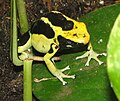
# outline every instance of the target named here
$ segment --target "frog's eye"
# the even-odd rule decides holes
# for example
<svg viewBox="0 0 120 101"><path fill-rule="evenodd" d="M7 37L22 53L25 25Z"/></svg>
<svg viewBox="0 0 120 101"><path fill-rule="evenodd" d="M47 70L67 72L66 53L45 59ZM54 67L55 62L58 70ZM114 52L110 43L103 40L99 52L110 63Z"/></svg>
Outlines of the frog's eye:
<svg viewBox="0 0 120 101"><path fill-rule="evenodd" d="M63 21L67 20L66 19L65 16L64 18L62 14L57 14L57 16L58 20Z"/></svg>
<svg viewBox="0 0 120 101"><path fill-rule="evenodd" d="M71 21L66 21L64 24L63 30L69 30L73 29L73 25L75 24Z"/></svg>

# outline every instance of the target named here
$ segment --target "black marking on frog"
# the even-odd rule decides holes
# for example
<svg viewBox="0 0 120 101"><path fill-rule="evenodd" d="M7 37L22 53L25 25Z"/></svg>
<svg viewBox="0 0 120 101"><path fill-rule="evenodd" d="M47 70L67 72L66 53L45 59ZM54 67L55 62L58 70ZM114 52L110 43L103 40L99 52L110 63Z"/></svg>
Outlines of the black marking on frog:
<svg viewBox="0 0 120 101"><path fill-rule="evenodd" d="M40 20L39 20L35 22L34 23L31 28L31 33L34 34L42 34L46 36L48 38L53 38L55 34L53 30L50 26L50 25L45 23L44 21Z"/></svg>
<svg viewBox="0 0 120 101"><path fill-rule="evenodd" d="M62 54L68 53L66 54L70 53L73 53L78 52L87 51L87 48L89 43L85 45L81 43L77 43L65 38L61 36L58 36L59 46L60 47L57 53L61 53L59 54L63 53Z"/></svg>
<svg viewBox="0 0 120 101"><path fill-rule="evenodd" d="M18 33L18 46L22 46L23 45L29 40L30 36L29 31L27 31L27 32L22 35L23 34Z"/></svg>
<svg viewBox="0 0 120 101"><path fill-rule="evenodd" d="M61 27L63 29L61 30L67 31L68 30L72 30L74 25L74 23L72 21L68 20L60 13L57 13L51 12L47 14L43 17L49 18L48 19L52 24L52 25Z"/></svg>

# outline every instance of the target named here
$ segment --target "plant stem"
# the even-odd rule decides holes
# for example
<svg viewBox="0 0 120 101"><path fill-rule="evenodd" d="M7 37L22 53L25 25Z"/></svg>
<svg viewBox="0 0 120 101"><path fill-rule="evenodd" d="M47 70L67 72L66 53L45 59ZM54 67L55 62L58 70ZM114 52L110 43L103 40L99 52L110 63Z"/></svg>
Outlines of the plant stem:
<svg viewBox="0 0 120 101"><path fill-rule="evenodd" d="M32 64L33 60L28 60L27 59L23 60L24 62L23 66L24 74L24 101L32 101ZM28 24L26 11L25 4L24 0L17 0L17 6L19 17L20 24L21 34L23 34L28 31L29 27L28 29Z"/></svg>
<svg viewBox="0 0 120 101"><path fill-rule="evenodd" d="M15 64L13 65L21 66L19 65L24 65L24 101L32 101L32 64L33 60L25 60L23 61L18 58L18 54L17 49L18 48L17 43L17 15L16 11L17 13L16 6L16 0L11 0L11 22L10 31L11 35L9 36L11 36L10 51L10 57L12 61ZM17 5L18 11L20 22L21 29L22 33L26 33L24 32L28 31L28 23L26 13L24 2L24 0L17 0Z"/></svg>
<svg viewBox="0 0 120 101"><path fill-rule="evenodd" d="M17 0L17 6L19 17L20 24L21 30L20 28L21 34L23 34L28 31L28 24L26 11L25 4L24 0Z"/></svg>
<svg viewBox="0 0 120 101"><path fill-rule="evenodd" d="M11 0L11 27L10 31L11 33L10 34L11 38L10 42L11 40L10 51L10 56L12 61L14 65L19 66L20 66L24 63L19 59L18 60L17 46L17 21L16 8L16 0Z"/></svg>
<svg viewBox="0 0 120 101"><path fill-rule="evenodd" d="M32 101L32 64L33 60L24 60L24 101Z"/></svg>

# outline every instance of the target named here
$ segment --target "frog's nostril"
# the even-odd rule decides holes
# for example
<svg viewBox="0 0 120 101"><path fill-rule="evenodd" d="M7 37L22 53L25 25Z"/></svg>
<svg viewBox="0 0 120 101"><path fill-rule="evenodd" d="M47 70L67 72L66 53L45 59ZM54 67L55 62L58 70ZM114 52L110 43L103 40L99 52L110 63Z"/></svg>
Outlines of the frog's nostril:
<svg viewBox="0 0 120 101"><path fill-rule="evenodd" d="M84 34L83 39L84 37L84 44L87 44L88 43L90 39L90 35L88 34Z"/></svg>
<svg viewBox="0 0 120 101"><path fill-rule="evenodd" d="M73 33L73 36L77 36L76 32L74 35Z"/></svg>
<svg viewBox="0 0 120 101"><path fill-rule="evenodd" d="M83 36L84 37L86 37L85 33Z"/></svg>

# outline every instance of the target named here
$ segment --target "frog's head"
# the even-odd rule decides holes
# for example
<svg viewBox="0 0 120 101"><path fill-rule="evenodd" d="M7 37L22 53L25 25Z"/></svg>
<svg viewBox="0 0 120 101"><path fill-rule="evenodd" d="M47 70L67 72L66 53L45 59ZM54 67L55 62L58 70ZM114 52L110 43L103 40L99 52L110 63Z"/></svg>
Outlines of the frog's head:
<svg viewBox="0 0 120 101"><path fill-rule="evenodd" d="M68 31L64 31L63 36L64 37L67 39L68 39L74 42L79 43L87 44L89 42L90 38L90 36L87 30L86 26L83 22L79 22L75 21L74 24L73 29Z"/></svg>
<svg viewBox="0 0 120 101"><path fill-rule="evenodd" d="M46 18L47 18L46 24L47 23L51 24L51 26L55 32L56 32L58 36L60 35L66 39L68 39L76 43L80 43L87 44L89 42L90 38L90 36L88 32L87 31L86 25L82 22L75 21L75 20L68 17L62 13L57 11L52 11L49 15L48 14L44 20L44 23Z"/></svg>

